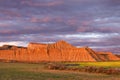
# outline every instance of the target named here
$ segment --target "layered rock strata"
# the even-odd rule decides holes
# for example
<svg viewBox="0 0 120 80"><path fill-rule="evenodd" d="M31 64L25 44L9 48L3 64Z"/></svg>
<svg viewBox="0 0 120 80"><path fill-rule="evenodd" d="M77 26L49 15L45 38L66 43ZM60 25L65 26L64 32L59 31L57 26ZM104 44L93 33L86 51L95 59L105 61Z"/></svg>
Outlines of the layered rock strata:
<svg viewBox="0 0 120 80"><path fill-rule="evenodd" d="M75 48L77 47L73 46L70 44L64 41L58 41L58 42L51 44L47 44L33 43L29 43L28 47L26 48L18 47L14 46L8 47L5 49L5 48L0 50L0 60L11 61L28 62L34 62L38 63L36 62L49 61L55 61L53 62L60 61L71 61L75 62L86 61L103 61L116 60L120 60L120 59L111 53L106 53L96 52L91 49L87 47L79 48Z"/></svg>

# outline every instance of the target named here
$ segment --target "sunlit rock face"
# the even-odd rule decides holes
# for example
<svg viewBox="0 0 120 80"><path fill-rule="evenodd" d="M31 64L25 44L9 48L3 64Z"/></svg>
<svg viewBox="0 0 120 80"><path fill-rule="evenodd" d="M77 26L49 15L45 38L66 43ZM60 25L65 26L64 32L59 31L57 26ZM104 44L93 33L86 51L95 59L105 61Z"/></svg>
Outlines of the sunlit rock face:
<svg viewBox="0 0 120 80"><path fill-rule="evenodd" d="M99 56L100 56L101 60L106 61L107 61L120 60L120 58L113 54L114 53L108 52L98 52Z"/></svg>
<svg viewBox="0 0 120 80"><path fill-rule="evenodd" d="M35 43L32 43L32 42L28 44L28 49L36 49L43 48L47 48L48 44Z"/></svg>
<svg viewBox="0 0 120 80"><path fill-rule="evenodd" d="M77 62L82 61L105 61L116 60L120 60L119 58L111 53L103 52L96 52L91 49L88 47L77 48L66 42L61 40L62 41L55 42L57 43L49 44L33 43L29 43L27 48L22 47L10 46L8 49L8 46L3 49L1 46L0 55L0 60L11 61L29 62L34 62L51 61L73 61Z"/></svg>

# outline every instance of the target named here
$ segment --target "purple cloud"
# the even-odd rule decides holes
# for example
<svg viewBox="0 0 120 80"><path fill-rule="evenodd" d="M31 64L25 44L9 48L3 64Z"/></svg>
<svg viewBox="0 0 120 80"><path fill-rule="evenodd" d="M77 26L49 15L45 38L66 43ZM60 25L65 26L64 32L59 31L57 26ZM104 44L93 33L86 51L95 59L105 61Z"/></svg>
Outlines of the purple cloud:
<svg viewBox="0 0 120 80"><path fill-rule="evenodd" d="M109 51L109 50L116 53L120 53L120 49L119 51L120 45L120 17L120 1L118 0L0 0L0 40L2 43L7 42L8 44L9 40L12 43L18 42L19 43L23 42L22 45L24 43L33 41L38 42L54 42L60 40L60 39L65 40L76 46L89 46L95 48L95 50L98 50Z"/></svg>

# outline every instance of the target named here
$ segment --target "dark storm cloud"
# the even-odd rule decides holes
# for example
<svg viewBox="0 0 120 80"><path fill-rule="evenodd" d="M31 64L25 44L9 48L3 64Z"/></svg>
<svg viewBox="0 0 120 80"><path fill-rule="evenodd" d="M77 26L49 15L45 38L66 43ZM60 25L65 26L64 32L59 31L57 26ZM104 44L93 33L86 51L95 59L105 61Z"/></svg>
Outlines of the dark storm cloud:
<svg viewBox="0 0 120 80"><path fill-rule="evenodd" d="M120 48L120 20L120 1L118 0L0 0L0 40L2 43L12 41L16 44L16 42L19 43L26 41L25 44L28 42L32 41L39 42L52 42L57 41L61 39L65 40L71 43L76 46L88 46L96 48L98 50L100 49L107 48L105 51L109 50L113 52L120 52L117 48Z"/></svg>

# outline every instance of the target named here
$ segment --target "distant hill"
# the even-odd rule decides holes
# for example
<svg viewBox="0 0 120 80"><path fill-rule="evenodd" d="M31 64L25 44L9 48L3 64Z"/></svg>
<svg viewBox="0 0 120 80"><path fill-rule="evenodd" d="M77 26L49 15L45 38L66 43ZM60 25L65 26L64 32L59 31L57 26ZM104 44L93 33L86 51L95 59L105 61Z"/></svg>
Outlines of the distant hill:
<svg viewBox="0 0 120 80"><path fill-rule="evenodd" d="M8 45L4 45L0 47L0 50L6 50L19 48L26 48L21 46Z"/></svg>

